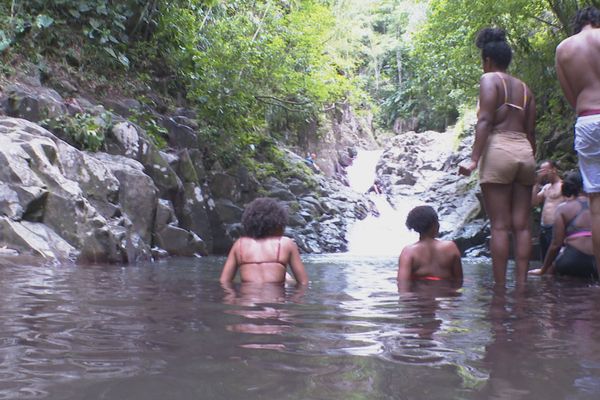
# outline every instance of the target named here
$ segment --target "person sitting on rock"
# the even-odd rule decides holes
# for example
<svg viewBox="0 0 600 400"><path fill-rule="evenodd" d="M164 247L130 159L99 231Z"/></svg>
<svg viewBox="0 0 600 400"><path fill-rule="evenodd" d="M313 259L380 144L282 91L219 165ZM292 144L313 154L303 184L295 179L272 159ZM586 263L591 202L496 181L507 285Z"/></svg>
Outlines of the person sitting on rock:
<svg viewBox="0 0 600 400"><path fill-rule="evenodd" d="M406 223L407 227L419 233L420 237L418 242L405 246L399 257L397 279L399 283L414 280L440 280L444 279L462 281L463 275L460 251L454 242L436 239L439 233L439 220L436 211L430 206L419 206L412 209L407 216Z"/></svg>
<svg viewBox="0 0 600 400"><path fill-rule="evenodd" d="M541 275L554 272L558 275L563 275L587 278L598 278L598 273L594 262L592 236L592 218L588 198L583 191L583 181L580 173L576 171L567 174L563 181L561 191L563 196L571 199L562 203L556 208L553 229L552 241L545 258L542 268L528 271L533 275Z"/></svg>
<svg viewBox="0 0 600 400"><path fill-rule="evenodd" d="M246 207L242 217L242 224L245 235L239 238L232 247L222 270L220 278L221 283L232 282L239 268L242 282L265 283L284 283L287 279L287 266L290 265L295 281L299 284L304 285L308 284L308 277L300 257L299 250L295 242L291 239L283 236L287 220L287 210L275 200L270 198L256 198Z"/></svg>
<svg viewBox="0 0 600 400"><path fill-rule="evenodd" d="M307 153L307 155L305 159L306 164L316 173L320 173L321 169L319 167L316 163L316 154L314 153Z"/></svg>

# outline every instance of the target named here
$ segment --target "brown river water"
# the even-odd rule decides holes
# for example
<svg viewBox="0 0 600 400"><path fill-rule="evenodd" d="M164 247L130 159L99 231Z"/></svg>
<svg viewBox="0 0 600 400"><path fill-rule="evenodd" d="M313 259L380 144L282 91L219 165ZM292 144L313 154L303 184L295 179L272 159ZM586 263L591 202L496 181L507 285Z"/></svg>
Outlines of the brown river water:
<svg viewBox="0 0 600 400"><path fill-rule="evenodd" d="M304 256L312 284L302 291L293 287L238 285L223 289L217 281L223 258L177 259L133 266L81 266L69 265L35 266L11 264L0 266L0 399L456 399L600 399L600 286L594 282L532 277L524 288L514 288L511 278L506 289L493 288L490 264L465 261L465 282L460 289L441 282L421 282L399 292L395 282L396 258L341 255Z"/></svg>

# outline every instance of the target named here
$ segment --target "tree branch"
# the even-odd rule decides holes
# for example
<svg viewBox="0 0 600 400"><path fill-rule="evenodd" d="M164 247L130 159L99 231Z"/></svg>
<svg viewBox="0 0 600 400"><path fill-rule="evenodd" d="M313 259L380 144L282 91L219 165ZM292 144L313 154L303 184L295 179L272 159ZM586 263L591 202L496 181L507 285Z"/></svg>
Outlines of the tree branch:
<svg viewBox="0 0 600 400"><path fill-rule="evenodd" d="M528 17L536 20L549 26L560 30L562 27L544 19L534 15L525 15Z"/></svg>
<svg viewBox="0 0 600 400"><path fill-rule="evenodd" d="M276 101L280 103L283 103L293 105L304 105L309 104L312 102L310 100L302 102L300 102L288 100L281 99L273 96L263 95L255 95L254 97L258 100L264 99L268 99Z"/></svg>
<svg viewBox="0 0 600 400"><path fill-rule="evenodd" d="M279 99L273 97L267 96L254 96L256 100L262 103L283 108L284 109L291 112L300 112L304 110L289 107L279 102L275 102L267 101L271 99L278 101Z"/></svg>

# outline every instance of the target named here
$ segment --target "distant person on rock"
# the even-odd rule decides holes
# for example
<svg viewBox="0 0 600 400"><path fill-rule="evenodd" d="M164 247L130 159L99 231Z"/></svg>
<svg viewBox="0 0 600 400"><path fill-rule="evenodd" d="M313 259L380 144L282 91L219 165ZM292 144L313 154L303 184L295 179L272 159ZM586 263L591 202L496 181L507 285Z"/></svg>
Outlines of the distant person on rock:
<svg viewBox="0 0 600 400"><path fill-rule="evenodd" d="M289 265L296 282L302 285L308 284L308 277L300 257L299 250L296 244L292 239L283 236L287 220L287 210L274 199L266 198L257 198L250 203L243 212L242 223L245 235L239 238L232 247L223 268L220 278L221 283L231 282L239 269L242 282L265 283L283 283L288 280L286 272Z"/></svg>
<svg viewBox="0 0 600 400"><path fill-rule="evenodd" d="M397 279L399 283L414 280L440 280L444 279L462 281L463 275L460 251L454 242L436 239L439 233L439 224L438 215L431 206L419 206L412 209L407 216L406 223L407 227L419 233L419 241L411 245L406 246L401 252L398 263Z"/></svg>
<svg viewBox="0 0 600 400"><path fill-rule="evenodd" d="M321 173L321 169L319 167L316 163L316 154L314 153L307 153L307 155L305 159L306 164L316 173Z"/></svg>
<svg viewBox="0 0 600 400"><path fill-rule="evenodd" d="M593 246L596 264L600 266L600 11L594 7L586 7L578 11L574 20L574 35L562 41L556 49L556 69L559 81L568 102L574 107L577 114L577 120L575 126L575 149L578 155L579 166L583 179L584 189L589 198L592 220Z"/></svg>
<svg viewBox="0 0 600 400"><path fill-rule="evenodd" d="M514 240L517 283L526 282L531 249L531 233L530 222L532 187L536 180L535 145L534 131L535 121L535 104L532 92L525 83L506 72L512 57L512 51L506 39L505 31L497 28L485 28L477 35L476 46L481 49L484 75L480 79L479 109L474 142L470 161L459 165L459 173L468 176L479 166L479 179L486 212L490 219L491 227L491 239L490 246L494 279L499 284L505 284L511 232Z"/></svg>
<svg viewBox="0 0 600 400"><path fill-rule="evenodd" d="M557 166L555 162L551 160L541 162L540 167L537 171L537 180L532 192L532 206L543 204L541 214L540 233L539 238L541 261L543 262L549 246L552 241L552 234L556 208L567 199L562 195L562 181L558 173Z"/></svg>
<svg viewBox="0 0 600 400"><path fill-rule="evenodd" d="M598 278L598 273L594 261L591 226L592 222L588 199L583 190L582 178L580 172L572 172L566 175L562 187L562 193L565 198L571 198L567 201L562 203L557 207L554 225L552 242L549 248L542 268L529 271L530 274L539 275L553 272L558 275L564 275L587 278Z"/></svg>

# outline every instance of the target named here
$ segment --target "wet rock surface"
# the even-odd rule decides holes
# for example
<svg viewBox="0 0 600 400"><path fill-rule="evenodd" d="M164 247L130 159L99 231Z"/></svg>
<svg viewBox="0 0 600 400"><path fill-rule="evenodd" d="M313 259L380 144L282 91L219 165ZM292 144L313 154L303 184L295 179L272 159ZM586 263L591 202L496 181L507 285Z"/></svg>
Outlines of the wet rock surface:
<svg viewBox="0 0 600 400"><path fill-rule="evenodd" d="M135 99L109 99L102 106L72 90L61 94L36 82L25 81L11 84L0 90L0 130L0 244L10 254L32 255L52 260L70 259L85 262L132 262L167 255L188 256L226 253L241 232L240 221L244 206L254 198L262 196L277 198L288 207L290 218L286 234L294 238L303 252L315 253L346 251L346 230L355 220L365 218L371 211L369 200L321 171L315 172L306 167L304 158L290 151L285 152L286 161L296 172L287 177L259 180L241 165L225 169L216 164L207 170L197 135L198 123L192 110L178 109L173 116L155 115L167 131L168 147L159 150L142 128L126 118L142 106ZM88 152L77 149L68 137L58 136L38 125L46 119L73 116L79 112L98 118L107 116L111 122L100 152ZM359 136L371 146L367 132L345 108L335 121L331 133L333 142L341 135ZM339 163L351 163L352 139L347 138L340 149L331 149Z"/></svg>
<svg viewBox="0 0 600 400"><path fill-rule="evenodd" d="M445 132L426 131L420 133L408 132L390 138L385 144L384 151L377 166L376 180L392 205L397 206L409 197L416 198L436 209L440 218L440 234L443 238L455 241L464 254L474 247L478 249L476 256L488 255L485 244L489 236L489 223L484 220L483 204L480 200L480 191L476 176L466 177L458 175L458 163L469 158L473 139L472 131L468 131L464 138L458 138L453 130Z"/></svg>

